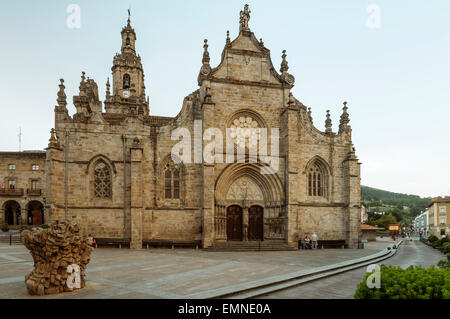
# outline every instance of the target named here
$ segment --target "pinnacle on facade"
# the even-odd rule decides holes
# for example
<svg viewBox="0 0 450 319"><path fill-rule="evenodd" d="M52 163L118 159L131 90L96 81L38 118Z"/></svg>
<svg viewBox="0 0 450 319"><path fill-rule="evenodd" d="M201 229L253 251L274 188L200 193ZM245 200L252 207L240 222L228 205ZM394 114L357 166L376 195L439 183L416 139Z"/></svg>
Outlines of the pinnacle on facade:
<svg viewBox="0 0 450 319"><path fill-rule="evenodd" d="M202 81L207 78L211 73L212 70L209 63L210 62L210 58L208 50L208 43L207 45L208 40L206 39L205 38L203 47L204 49L202 61L202 66L199 73L198 78L198 83L200 87L202 85Z"/></svg>
<svg viewBox="0 0 450 319"><path fill-rule="evenodd" d="M350 150L347 156L347 159L356 160L358 159L355 153L356 153L356 152L355 148L353 144L351 144Z"/></svg>
<svg viewBox="0 0 450 319"><path fill-rule="evenodd" d="M330 111L328 109L327 111L325 125L326 131L325 129L325 133L332 133L332 123L330 115Z"/></svg>
<svg viewBox="0 0 450 319"><path fill-rule="evenodd" d="M241 9L240 14L240 31L250 31L250 29L248 26L249 21L250 19L250 15L251 11L249 10L249 6L250 5L246 4L243 11Z"/></svg>
<svg viewBox="0 0 450 319"><path fill-rule="evenodd" d="M231 45L230 36L229 30L227 30L226 45L228 47L232 46Z"/></svg>
<svg viewBox="0 0 450 319"><path fill-rule="evenodd" d="M282 73L287 72L289 68L288 65L288 63L286 59L286 50L283 50L282 53L282 59L280 71Z"/></svg>
<svg viewBox="0 0 450 319"><path fill-rule="evenodd" d="M109 99L111 95L110 92L110 86L109 77L107 78L106 87L106 98Z"/></svg>
<svg viewBox="0 0 450 319"><path fill-rule="evenodd" d="M58 147L58 142L55 135L55 130L53 127L50 132L51 134L51 138L50 136L48 147Z"/></svg>
<svg viewBox="0 0 450 319"><path fill-rule="evenodd" d="M308 115L312 123L312 114L311 107L309 107L308 110Z"/></svg>
<svg viewBox="0 0 450 319"><path fill-rule="evenodd" d="M84 91L85 90L86 82L85 72L83 71L81 76L81 80L79 88L80 92Z"/></svg>
<svg viewBox="0 0 450 319"><path fill-rule="evenodd" d="M349 122L350 122L349 115L347 111L348 110L347 103L348 102L344 102L343 112L340 118L339 132L341 132L347 127Z"/></svg>
<svg viewBox="0 0 450 319"><path fill-rule="evenodd" d="M208 50L208 43L207 45L208 40L206 38L204 41L204 45L203 47L204 49L202 61L203 64L209 64L210 60L210 58Z"/></svg>
<svg viewBox="0 0 450 319"><path fill-rule="evenodd" d="M67 103L67 98L64 90L65 88L64 84L64 79L60 79L59 90L57 94L57 100L58 106L62 109L66 107Z"/></svg>

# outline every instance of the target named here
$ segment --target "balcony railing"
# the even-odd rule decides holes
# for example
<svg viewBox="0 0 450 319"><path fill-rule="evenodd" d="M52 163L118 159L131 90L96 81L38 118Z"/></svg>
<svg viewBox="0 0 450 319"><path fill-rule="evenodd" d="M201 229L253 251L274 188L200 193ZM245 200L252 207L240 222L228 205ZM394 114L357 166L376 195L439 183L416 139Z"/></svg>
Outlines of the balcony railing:
<svg viewBox="0 0 450 319"><path fill-rule="evenodd" d="M24 192L23 188L8 189L4 188L6 189L0 189L0 196L23 196Z"/></svg>
<svg viewBox="0 0 450 319"><path fill-rule="evenodd" d="M40 189L27 189L27 195L32 196L41 196L42 192L42 190Z"/></svg>

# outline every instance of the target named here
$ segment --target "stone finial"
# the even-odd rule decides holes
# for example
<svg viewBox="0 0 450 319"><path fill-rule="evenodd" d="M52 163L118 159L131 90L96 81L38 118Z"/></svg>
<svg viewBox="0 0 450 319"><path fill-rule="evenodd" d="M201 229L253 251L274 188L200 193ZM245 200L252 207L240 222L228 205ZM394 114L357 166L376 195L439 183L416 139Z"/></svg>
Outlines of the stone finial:
<svg viewBox="0 0 450 319"><path fill-rule="evenodd" d="M347 156L347 159L357 160L356 152L355 148L353 144L351 144L351 147L349 152Z"/></svg>
<svg viewBox="0 0 450 319"><path fill-rule="evenodd" d="M312 121L312 114L311 107L309 107L308 110L308 115L311 121Z"/></svg>
<svg viewBox="0 0 450 319"><path fill-rule="evenodd" d="M55 135L55 130L53 127L50 132L51 134L51 138L50 136L48 147L58 147L58 142Z"/></svg>
<svg viewBox="0 0 450 319"><path fill-rule="evenodd" d="M326 130L324 131L327 133L332 133L332 123L330 115L330 111L328 110L327 110L325 125Z"/></svg>
<svg viewBox="0 0 450 319"><path fill-rule="evenodd" d="M243 11L241 9L240 14L240 31L250 31L248 24L250 19L250 15L251 11L249 10L249 6L250 5L246 4Z"/></svg>
<svg viewBox="0 0 450 319"><path fill-rule="evenodd" d="M205 38L203 47L204 49L202 63L205 64L209 64L210 60L210 58L208 50L208 43L207 45L208 40L206 39Z"/></svg>
<svg viewBox="0 0 450 319"><path fill-rule="evenodd" d="M107 78L106 87L106 97L107 99L111 96L110 91L110 86L109 77Z"/></svg>
<svg viewBox="0 0 450 319"><path fill-rule="evenodd" d="M67 104L67 98L64 90L65 88L64 84L64 79L60 79L59 90L57 94L57 102L59 107L61 108L65 108Z"/></svg>
<svg viewBox="0 0 450 319"><path fill-rule="evenodd" d="M81 76L81 80L79 88L80 92L84 91L86 86L86 81L85 72L83 71Z"/></svg>
<svg viewBox="0 0 450 319"><path fill-rule="evenodd" d="M344 102L343 112L340 118L339 132L341 132L347 127L349 122L350 122L349 115L347 111L348 110L347 103L348 102Z"/></svg>
<svg viewBox="0 0 450 319"><path fill-rule="evenodd" d="M281 65L280 72L287 72L289 68L288 65L288 63L286 59L286 50L283 50L282 53L282 60Z"/></svg>
<svg viewBox="0 0 450 319"><path fill-rule="evenodd" d="M226 35L227 33L226 42L226 46L229 47L231 46L230 35L229 30L227 30Z"/></svg>
<svg viewBox="0 0 450 319"><path fill-rule="evenodd" d="M280 71L281 73L281 79L286 83L293 86L293 85L295 82L295 77L287 72L289 68L288 65L288 63L286 59L286 50L283 50L282 53L282 59Z"/></svg>
<svg viewBox="0 0 450 319"><path fill-rule="evenodd" d="M198 83L200 87L202 82L202 81L207 78L210 74L212 70L209 63L210 62L210 58L208 50L208 43L207 45L208 40L206 38L204 41L204 47L203 45L204 50L203 54L202 63L203 63L198 76Z"/></svg>
<svg viewBox="0 0 450 319"><path fill-rule="evenodd" d="M260 40L259 44L264 47L264 43L262 38L260 38Z"/></svg>

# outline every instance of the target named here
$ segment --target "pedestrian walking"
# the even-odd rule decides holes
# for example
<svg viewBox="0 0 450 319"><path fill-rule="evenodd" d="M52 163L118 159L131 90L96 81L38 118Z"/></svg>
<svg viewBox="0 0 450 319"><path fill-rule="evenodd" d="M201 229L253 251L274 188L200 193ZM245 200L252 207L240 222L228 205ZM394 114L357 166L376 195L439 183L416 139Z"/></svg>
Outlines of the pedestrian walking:
<svg viewBox="0 0 450 319"><path fill-rule="evenodd" d="M317 234L314 231L311 237L312 244L312 248L315 249L317 248L318 238Z"/></svg>

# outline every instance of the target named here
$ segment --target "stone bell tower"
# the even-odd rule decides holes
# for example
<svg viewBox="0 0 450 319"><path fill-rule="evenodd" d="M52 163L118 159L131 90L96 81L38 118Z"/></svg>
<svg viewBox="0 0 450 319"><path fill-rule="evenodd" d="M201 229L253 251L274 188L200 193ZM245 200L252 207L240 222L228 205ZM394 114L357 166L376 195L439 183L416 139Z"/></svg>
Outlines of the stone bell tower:
<svg viewBox="0 0 450 319"><path fill-rule="evenodd" d="M121 34L122 41L121 48L121 52L114 56L112 69L112 82L113 88L111 96L109 78L107 84L105 106L106 112L111 113L122 113L127 114L131 112L137 112L138 114L149 115L149 110L148 99L145 94L144 73L140 56L136 54L136 50L135 46L136 40L136 35L135 30L131 27L130 12L128 10L128 16L127 25L122 29Z"/></svg>

